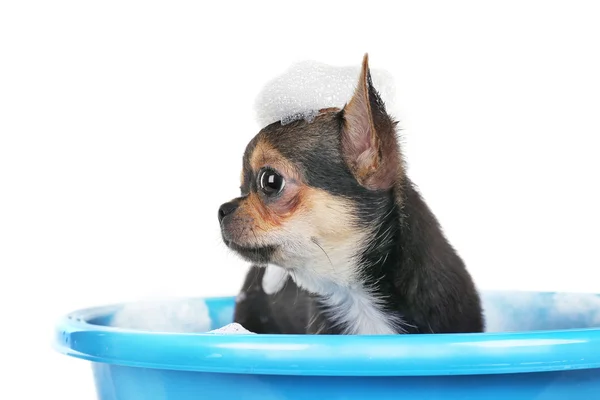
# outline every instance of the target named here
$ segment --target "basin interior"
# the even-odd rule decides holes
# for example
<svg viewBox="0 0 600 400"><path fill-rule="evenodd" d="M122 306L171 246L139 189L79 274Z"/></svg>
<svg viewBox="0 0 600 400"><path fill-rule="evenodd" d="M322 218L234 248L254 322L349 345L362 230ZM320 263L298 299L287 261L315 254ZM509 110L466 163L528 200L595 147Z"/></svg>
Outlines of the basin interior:
<svg viewBox="0 0 600 400"><path fill-rule="evenodd" d="M481 295L486 321L486 332L518 332L575 329L600 328L600 294L592 293L504 291L482 291ZM204 300L209 310L211 329L217 329L232 322L235 304L235 296L198 299L190 299L190 304ZM85 322L90 324L107 327L111 326L112 317L119 307L105 307L104 312L92 314Z"/></svg>

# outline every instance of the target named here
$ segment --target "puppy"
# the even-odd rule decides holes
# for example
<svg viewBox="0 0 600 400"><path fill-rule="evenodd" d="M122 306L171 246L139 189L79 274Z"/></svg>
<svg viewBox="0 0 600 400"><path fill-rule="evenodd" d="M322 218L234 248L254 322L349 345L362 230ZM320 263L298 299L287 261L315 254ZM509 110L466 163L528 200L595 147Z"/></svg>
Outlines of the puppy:
<svg viewBox="0 0 600 400"><path fill-rule="evenodd" d="M355 92L344 107L321 109L310 120L300 119L283 125L279 121L266 126L250 141L244 153L241 180L241 196L220 206L218 214L223 241L233 251L253 265L247 275L236 305L235 322L256 333L309 334L380 334L480 332L484 330L484 320L478 292L461 258L446 239L436 219L406 174L403 157L397 141L396 122L389 116L371 78L366 54ZM273 281L269 276L278 277L282 284Z"/></svg>

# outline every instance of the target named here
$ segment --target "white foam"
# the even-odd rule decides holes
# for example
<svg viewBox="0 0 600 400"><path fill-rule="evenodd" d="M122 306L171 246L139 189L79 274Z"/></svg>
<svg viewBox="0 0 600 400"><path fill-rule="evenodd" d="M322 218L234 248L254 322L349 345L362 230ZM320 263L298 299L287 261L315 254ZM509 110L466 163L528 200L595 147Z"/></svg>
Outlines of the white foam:
<svg viewBox="0 0 600 400"><path fill-rule="evenodd" d="M558 293L551 295L543 295L525 292L509 292L496 295L492 294L483 296L483 306L486 319L486 332L507 332L554 329L573 329L591 327L600 327L600 296L595 294L579 293Z"/></svg>
<svg viewBox="0 0 600 400"><path fill-rule="evenodd" d="M600 296L594 294L576 293L559 293L552 295L543 295L525 292L491 292L484 295L482 299L486 322L486 332L507 332L554 329L574 329L590 327L600 327ZM155 332L235 334L243 334L254 333L237 323L229 323L215 330L210 330L212 323L206 303L201 299L159 299L129 303L116 312L111 322L111 326L121 328ZM220 323L231 320L232 309L227 308L224 315L218 317ZM281 289L277 283L281 280L273 280L271 289L276 291Z"/></svg>
<svg viewBox="0 0 600 400"><path fill-rule="evenodd" d="M521 309L537 309L542 304L538 304L543 300L539 296L533 293L523 292L515 292L508 296L504 294L499 296L491 295L484 295L482 298L482 306L485 318L485 332L504 332L522 330L528 329L520 318L514 318Z"/></svg>
<svg viewBox="0 0 600 400"><path fill-rule="evenodd" d="M206 303L200 299L156 299L129 303L125 305L115 313L111 322L111 326L120 328L156 332L165 332L196 333L207 332L211 327L211 321Z"/></svg>
<svg viewBox="0 0 600 400"><path fill-rule="evenodd" d="M241 325L238 323L231 323L222 327L208 332L208 333L217 334L253 334L255 333L249 331Z"/></svg>
<svg viewBox="0 0 600 400"><path fill-rule="evenodd" d="M261 127L277 121L285 124L302 117L310 122L318 110L323 108L336 107L342 108L351 99L358 81L362 61L359 57L355 66L333 66L313 61L303 61L294 64L281 74L267 83L258 95L255 102L256 119ZM389 113L394 114L395 88L392 75L385 70L370 67L373 83L385 104Z"/></svg>
<svg viewBox="0 0 600 400"><path fill-rule="evenodd" d="M600 297L596 295L592 294L566 293L558 293L553 296L553 302L554 304L552 308L554 314L552 318L556 318L584 314L587 326L596 326L600 327Z"/></svg>

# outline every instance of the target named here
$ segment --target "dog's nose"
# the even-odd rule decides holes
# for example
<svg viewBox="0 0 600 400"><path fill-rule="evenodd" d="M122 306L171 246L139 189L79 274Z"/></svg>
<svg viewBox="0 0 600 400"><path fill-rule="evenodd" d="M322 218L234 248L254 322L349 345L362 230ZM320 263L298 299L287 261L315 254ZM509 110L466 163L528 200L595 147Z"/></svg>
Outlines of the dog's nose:
<svg viewBox="0 0 600 400"><path fill-rule="evenodd" d="M240 202L236 201L230 201L232 202L225 203L221 205L219 209L218 214L219 223L221 223L224 218L228 215L232 214L238 207Z"/></svg>

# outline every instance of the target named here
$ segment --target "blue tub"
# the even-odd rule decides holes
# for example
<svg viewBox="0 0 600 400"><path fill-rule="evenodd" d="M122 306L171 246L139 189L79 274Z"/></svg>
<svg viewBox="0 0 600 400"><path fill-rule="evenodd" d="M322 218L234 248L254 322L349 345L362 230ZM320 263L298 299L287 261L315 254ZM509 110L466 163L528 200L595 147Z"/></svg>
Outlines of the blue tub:
<svg viewBox="0 0 600 400"><path fill-rule="evenodd" d="M504 331L474 334L367 336L247 335L156 333L128 330L110 327L111 318L120 305L87 309L71 313L57 325L55 346L65 354L91 361L98 397L102 400L153 400L230 399L267 400L300 399L320 400L387 399L433 399L592 400L600 397L600 297L592 295L567 295L546 293L484 292L483 299L491 329ZM233 314L234 298L206 298L214 329L230 323Z"/></svg>

